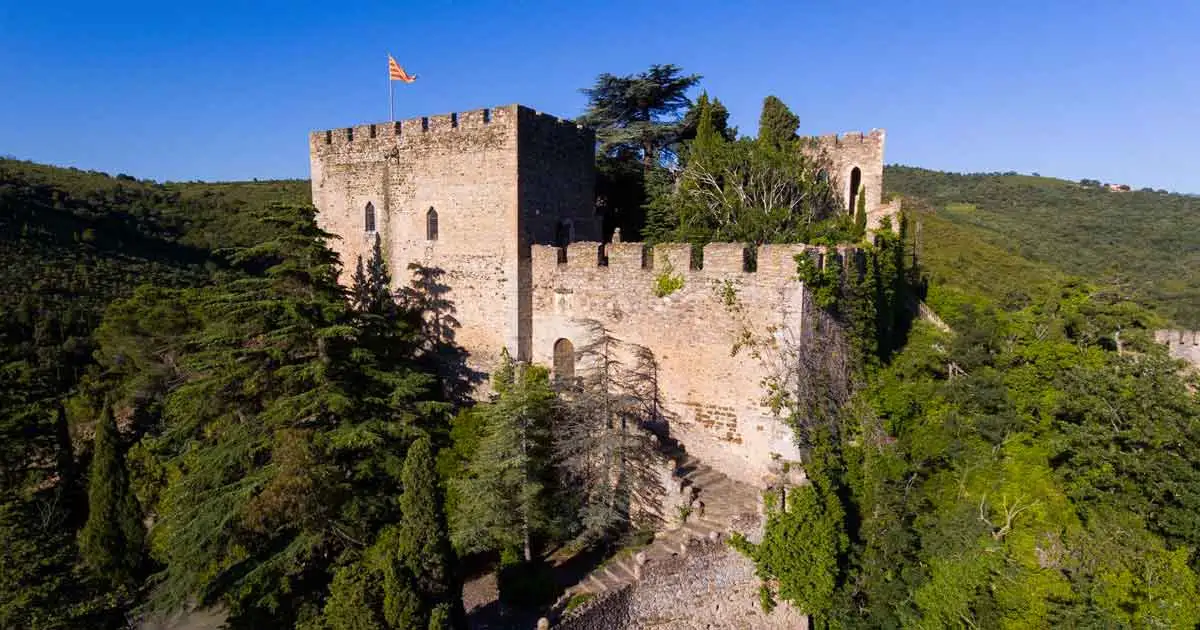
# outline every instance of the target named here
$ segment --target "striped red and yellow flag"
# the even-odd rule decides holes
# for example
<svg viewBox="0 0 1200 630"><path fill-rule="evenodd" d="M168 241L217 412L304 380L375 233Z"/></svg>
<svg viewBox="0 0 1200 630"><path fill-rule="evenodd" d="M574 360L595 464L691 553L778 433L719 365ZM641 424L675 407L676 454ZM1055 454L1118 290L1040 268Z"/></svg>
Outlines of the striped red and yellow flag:
<svg viewBox="0 0 1200 630"><path fill-rule="evenodd" d="M396 61L389 53L388 57L389 75L390 80L398 80L407 83L412 83L417 79L416 75L409 75Z"/></svg>

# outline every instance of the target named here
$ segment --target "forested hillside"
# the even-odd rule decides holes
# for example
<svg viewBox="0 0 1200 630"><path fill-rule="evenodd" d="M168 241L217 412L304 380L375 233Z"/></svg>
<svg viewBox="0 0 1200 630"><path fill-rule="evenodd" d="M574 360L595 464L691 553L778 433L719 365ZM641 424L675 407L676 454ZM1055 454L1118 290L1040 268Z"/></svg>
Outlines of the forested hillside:
<svg viewBox="0 0 1200 630"><path fill-rule="evenodd" d="M886 192L903 195L913 208L934 211L936 218L927 219L927 231L922 234L922 249L934 273L948 279L959 272L993 274L981 283L966 277L971 286L997 297L1023 284L1036 284L1046 278L1046 272L1074 275L1096 283L1100 288L1135 299L1181 327L1200 327L1200 197L1147 190L1114 193L1094 182L1079 183L1043 177L1008 174L957 174L903 166L888 166L885 171ZM1017 255L1009 261L1019 268L989 269L989 261L1005 252Z"/></svg>

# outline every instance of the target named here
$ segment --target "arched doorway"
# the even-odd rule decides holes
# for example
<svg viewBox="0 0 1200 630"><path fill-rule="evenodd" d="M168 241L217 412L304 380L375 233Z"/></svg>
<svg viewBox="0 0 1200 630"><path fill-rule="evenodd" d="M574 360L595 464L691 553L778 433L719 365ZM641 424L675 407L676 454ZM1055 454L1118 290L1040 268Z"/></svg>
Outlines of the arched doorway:
<svg viewBox="0 0 1200 630"><path fill-rule="evenodd" d="M555 381L562 382L568 382L574 379L575 375L575 353L573 345L571 341L564 338L560 338L554 343L553 350L553 376Z"/></svg>
<svg viewBox="0 0 1200 630"><path fill-rule="evenodd" d="M852 169L849 179L848 210L849 214L855 214L857 207L858 197L860 193L860 189L862 185L861 180L861 170L857 166Z"/></svg>

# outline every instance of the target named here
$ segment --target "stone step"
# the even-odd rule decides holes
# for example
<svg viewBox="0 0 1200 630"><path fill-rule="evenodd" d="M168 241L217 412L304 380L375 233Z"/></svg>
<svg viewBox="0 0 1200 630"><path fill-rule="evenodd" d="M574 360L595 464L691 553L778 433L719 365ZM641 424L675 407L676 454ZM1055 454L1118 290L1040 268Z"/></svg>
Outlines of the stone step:
<svg viewBox="0 0 1200 630"><path fill-rule="evenodd" d="M689 536L703 539L707 539L712 532L723 533L724 527L711 521L690 519L684 523L682 529L686 531Z"/></svg>
<svg viewBox="0 0 1200 630"><path fill-rule="evenodd" d="M721 478L711 482L697 483L702 495L728 494L731 495L738 494L737 489L733 487L733 482L726 476L722 475Z"/></svg>
<svg viewBox="0 0 1200 630"><path fill-rule="evenodd" d="M611 562L603 568L604 575L608 578L622 585L633 580L633 575L616 566Z"/></svg>
<svg viewBox="0 0 1200 630"><path fill-rule="evenodd" d="M685 475L685 479L690 481L697 486L701 488L702 491L710 485L715 485L724 480L728 480L727 475L706 467L695 470Z"/></svg>
<svg viewBox="0 0 1200 630"><path fill-rule="evenodd" d="M590 591L596 594L602 593L608 589L607 585L597 577L595 573L588 575L587 584Z"/></svg>
<svg viewBox="0 0 1200 630"><path fill-rule="evenodd" d="M746 513L757 513L758 509L758 505L756 501L752 501L731 497L717 497L701 495L700 500L704 502L705 509L704 510L706 514L721 514L728 515Z"/></svg>
<svg viewBox="0 0 1200 630"><path fill-rule="evenodd" d="M621 570L632 578L636 578L636 569L635 571L636 559L631 555L623 555L620 557L613 561Z"/></svg>
<svg viewBox="0 0 1200 630"><path fill-rule="evenodd" d="M623 586L627 581L619 578L610 571L606 565L600 571L592 573L609 589L614 589Z"/></svg>

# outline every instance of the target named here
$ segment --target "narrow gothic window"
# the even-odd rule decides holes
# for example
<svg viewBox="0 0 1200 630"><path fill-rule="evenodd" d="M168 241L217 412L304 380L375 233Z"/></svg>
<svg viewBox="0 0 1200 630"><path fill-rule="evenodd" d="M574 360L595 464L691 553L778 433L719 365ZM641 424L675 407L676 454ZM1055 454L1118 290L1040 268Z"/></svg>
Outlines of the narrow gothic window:
<svg viewBox="0 0 1200 630"><path fill-rule="evenodd" d="M427 230L427 240L434 241L438 240L438 215L436 211L433 207L430 207L426 214Z"/></svg>
<svg viewBox="0 0 1200 630"><path fill-rule="evenodd" d="M553 347L553 374L555 381L564 382L574 379L575 371L575 355L572 342L567 339L563 338L557 340Z"/></svg>
<svg viewBox="0 0 1200 630"><path fill-rule="evenodd" d="M365 232L376 232L376 224L375 209L372 202L368 202L365 207L364 218L364 222Z"/></svg>
<svg viewBox="0 0 1200 630"><path fill-rule="evenodd" d="M854 167L851 171L849 180L848 209L851 214L856 213L858 195L860 194L861 180L861 172L858 167Z"/></svg>

